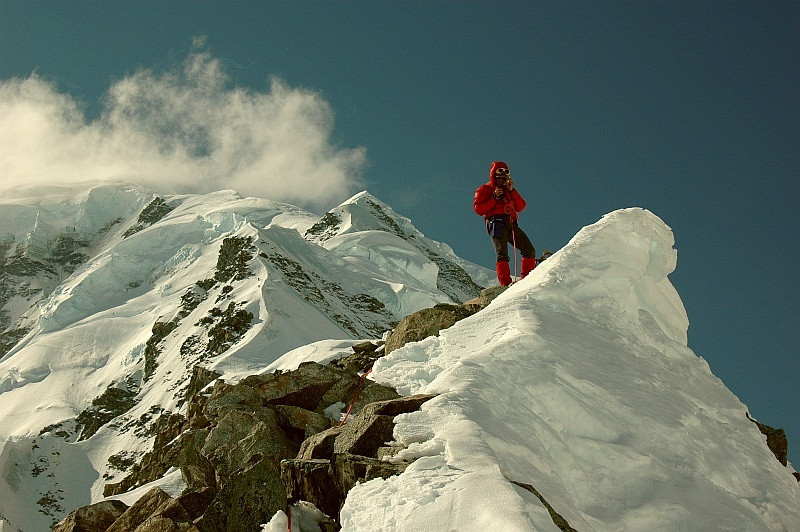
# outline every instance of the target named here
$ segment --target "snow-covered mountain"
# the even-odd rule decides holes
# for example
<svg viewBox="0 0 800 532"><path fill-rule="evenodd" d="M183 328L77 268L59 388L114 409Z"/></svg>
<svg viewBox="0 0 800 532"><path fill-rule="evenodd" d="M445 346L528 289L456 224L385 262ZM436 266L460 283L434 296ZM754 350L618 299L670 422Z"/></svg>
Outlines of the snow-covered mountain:
<svg viewBox="0 0 800 532"><path fill-rule="evenodd" d="M179 410L192 368L199 363L226 375L262 372L286 352L318 341L334 339L346 347L356 339L378 338L406 314L442 302L462 301L476 295L490 280L491 272L460 259L445 245L426 239L408 220L368 193L360 193L321 218L294 206L256 198L243 198L231 190L200 196L157 196L137 186L102 186L87 190L55 188L24 191L0 204L5 260L0 279L4 347L0 370L0 518L24 530L43 529L68 511L101 497L103 485L118 478L119 464L142 454L152 442L151 426L158 414Z"/></svg>
<svg viewBox="0 0 800 532"><path fill-rule="evenodd" d="M154 422L159 415L183 409L189 375L196 364L213 369L231 383L251 374L293 369L303 360L327 361L342 355L361 339L378 338L406 314L441 303L465 301L493 282L493 272L459 259L447 245L426 239L408 220L368 193L360 193L321 217L293 206L225 191L206 195L160 196L130 185L24 192L0 202L0 237L6 257L0 277L0 303L5 355L0 355L0 530L44 530L71 510L103 498L103 485L120 480L125 469L152 447ZM407 345L378 360L370 378L406 393L439 393L417 412L396 417L395 445L405 447L397 457L417 459L401 475L362 483L351 491L340 516L344 530L557 530L552 511L578 530L800 530L800 488L790 469L778 463L744 406L685 344L688 321L681 301L667 277L677 264L672 233L653 213L640 209L625 209L583 229L568 245L481 311L433 337ZM286 530L285 516L277 514L265 529ZM162 485L181 490L174 473Z"/></svg>

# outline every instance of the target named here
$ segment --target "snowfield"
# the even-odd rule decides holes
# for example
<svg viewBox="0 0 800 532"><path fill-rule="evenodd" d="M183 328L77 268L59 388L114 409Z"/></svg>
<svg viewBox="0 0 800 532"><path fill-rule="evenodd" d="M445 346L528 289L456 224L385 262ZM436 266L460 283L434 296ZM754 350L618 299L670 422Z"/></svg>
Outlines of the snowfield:
<svg viewBox="0 0 800 532"><path fill-rule="evenodd" d="M294 369L304 361L326 362L347 354L360 339L375 339L406 314L444 302L462 302L493 282L493 272L458 258L447 245L426 239L409 220L367 193L360 193L321 217L292 206L229 192L157 198L143 189L113 185L82 191L49 190L0 201L0 221L7 223L5 283L28 288L9 292L1 310L22 339L0 358L0 532L44 530L77 507L103 500L103 486L124 476L120 463L141 457L153 444L152 423L159 414L179 411L192 366L202 364L232 383L249 374ZM405 394L438 393L418 411L397 417L393 445L404 447L397 457L417 459L402 475L360 483L349 494L341 515L343 531L555 531L554 513L578 530L800 530L800 488L790 468L778 463L744 406L687 346L688 317L668 277L677 265L672 232L657 216L640 208L615 211L580 231L565 247L481 311L434 336L398 349L377 362L370 377ZM294 530L315 530L315 513L298 505ZM178 471L157 482L171 494L184 489ZM286 515L280 511L263 530L286 530ZM117 497L130 504L145 488ZM13 271L11 257L31 259ZM90 431L86 413L101 417ZM75 248L54 248L54 243L66 241ZM122 407L107 399L121 396Z"/></svg>

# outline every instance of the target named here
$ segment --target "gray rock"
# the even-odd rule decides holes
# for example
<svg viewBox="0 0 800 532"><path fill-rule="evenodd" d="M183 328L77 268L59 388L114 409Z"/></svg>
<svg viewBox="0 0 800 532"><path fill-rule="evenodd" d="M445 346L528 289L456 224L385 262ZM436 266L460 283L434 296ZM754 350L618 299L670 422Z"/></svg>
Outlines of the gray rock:
<svg viewBox="0 0 800 532"><path fill-rule="evenodd" d="M381 447L377 450L376 454L376 458L380 460L389 460L396 456L405 447L400 445L396 445L394 446L387 446Z"/></svg>
<svg viewBox="0 0 800 532"><path fill-rule="evenodd" d="M361 342L353 345L352 348L355 353L375 352L379 346L370 341L364 341L366 342Z"/></svg>
<svg viewBox="0 0 800 532"><path fill-rule="evenodd" d="M298 406L307 410L314 411L325 393L339 380L344 377L352 378L352 374L343 370L311 362L307 362L300 365L298 369L291 372L249 376L241 380L239 385L248 386L254 389L262 399L265 404L280 404Z"/></svg>
<svg viewBox="0 0 800 532"><path fill-rule="evenodd" d="M182 505L179 500L171 498L158 507L153 517L158 517L162 519L171 521L177 529L179 524L188 525L192 520L189 514ZM162 523L158 526L167 526L167 523ZM140 529L147 521L136 529Z"/></svg>
<svg viewBox="0 0 800 532"><path fill-rule="evenodd" d="M355 396L358 389L358 385L360 380L358 375L349 371L343 371L344 375L327 390L321 398L315 410L318 414L323 414L325 409L331 405L340 402L349 405ZM362 383L362 390L369 386L371 381L365 378Z"/></svg>
<svg viewBox="0 0 800 532"><path fill-rule="evenodd" d="M345 426L336 426L314 435L305 440L301 445L297 458L302 460L323 459L329 459L333 456L334 450L334 444L337 437L345 430Z"/></svg>
<svg viewBox="0 0 800 532"><path fill-rule="evenodd" d="M487 288L483 289L478 297L466 301L463 306L468 310L473 313L483 309L487 306L498 296L508 288L500 285Z"/></svg>
<svg viewBox="0 0 800 532"><path fill-rule="evenodd" d="M203 489L182 494L178 499L179 502L193 521L203 514L214 498L216 494L216 490L212 488L205 488Z"/></svg>
<svg viewBox="0 0 800 532"><path fill-rule="evenodd" d="M211 430L200 453L209 459L216 470L218 478L227 478L233 471L242 467L256 451L277 463L281 459L295 454L298 446L292 444L279 428L277 414L270 408L259 408L258 410L249 412L234 410L229 411Z"/></svg>
<svg viewBox="0 0 800 532"><path fill-rule="evenodd" d="M154 448L115 489L125 491L161 476L171 467L180 467L188 491L175 500L160 490L151 490L112 525L116 531L191 531L256 530L279 510L286 510L287 493L292 500L311 498L318 507L336 516L349 490L356 482L399 474L408 464L378 460L375 453L393 438L394 416L415 410L433 395L401 397L393 389L363 379L353 372L306 362L296 371L246 377L233 386L218 379L210 390L197 384L195 394L187 398L187 419L177 414L164 414L156 425L164 429L156 436ZM350 403L358 393L349 424L331 427L332 421L321 414L322 409L335 402ZM292 481L284 486L281 474ZM208 373L198 383L214 376Z"/></svg>
<svg viewBox="0 0 800 532"><path fill-rule="evenodd" d="M128 532L136 530L139 525L155 514L161 505L172 498L160 488L157 487L150 490L137 501L120 516L112 525L107 528L107 532Z"/></svg>
<svg viewBox="0 0 800 532"><path fill-rule="evenodd" d="M783 428L776 429L768 425L759 422L746 413L747 418L756 424L760 431L766 438L768 447L772 451L776 458L783 466L787 466L788 462L788 439Z"/></svg>
<svg viewBox="0 0 800 532"><path fill-rule="evenodd" d="M239 531L258 531L262 523L268 522L277 511L286 509L287 502L285 489L280 478L279 464L255 454L245 467L233 473L221 488L219 492L201 517L194 522L200 532Z"/></svg>
<svg viewBox="0 0 800 532"><path fill-rule="evenodd" d="M423 403L437 396L437 394L416 394L418 395L408 396L372 403L359 412L359 416L384 415L393 417L401 414L413 412L419 410Z"/></svg>
<svg viewBox="0 0 800 532"><path fill-rule="evenodd" d="M354 373L361 373L370 369L376 360L385 354L382 341L377 344L368 341L352 345L353 353L330 362L328 365L345 369Z"/></svg>
<svg viewBox="0 0 800 532"><path fill-rule="evenodd" d="M350 422L344 425L344 429L336 438L334 442L334 454L347 453L368 456L374 455L378 449L393 439L394 416L375 415L365 416L358 415Z"/></svg>
<svg viewBox="0 0 800 532"><path fill-rule="evenodd" d="M409 462L392 462L380 460L375 458L348 454L335 455L332 461L333 472L336 482L344 496L359 482L365 482L377 478L388 478L392 476L401 474L408 466Z"/></svg>
<svg viewBox="0 0 800 532"><path fill-rule="evenodd" d="M422 394L418 395L367 404L358 414L353 416L350 422L342 426L336 426L314 435L303 441L296 459L315 459L320 458L331 459L335 453L361 454L367 456L375 456L379 448L392 439L393 423L394 417L400 414L416 411L426 401L436 396L434 395Z"/></svg>
<svg viewBox="0 0 800 532"><path fill-rule="evenodd" d="M79 508L71 513L63 520L53 527L53 532L105 532L129 507L122 502L117 500L109 500L86 506Z"/></svg>
<svg viewBox="0 0 800 532"><path fill-rule="evenodd" d="M299 407L288 405L276 405L275 410L278 415L279 424L284 431L293 433L302 434L301 442L314 434L328 429L332 426L333 420L322 415Z"/></svg>
<svg viewBox="0 0 800 532"><path fill-rule="evenodd" d="M281 479L286 487L288 500L292 502L302 500L313 504L327 515L338 519L339 512L350 490L359 482L363 482L377 478L385 478L402 473L409 463L392 463L369 457L346 454L336 454L333 459L285 460L281 463Z"/></svg>
<svg viewBox="0 0 800 532"><path fill-rule="evenodd" d="M281 460L295 455L299 449L299 444L294 444L276 424L258 423L244 439L242 439L238 446L244 457L250 457L256 455L260 455L277 465ZM246 458L241 463L246 463Z"/></svg>
<svg viewBox="0 0 800 532"><path fill-rule="evenodd" d="M156 437L154 443L153 451L145 455L141 461L133 466L131 473L118 483L105 485L103 493L106 497L127 492L134 487L139 486L158 479L162 477L174 463L174 459L171 455L175 452L173 442L186 426L185 418L178 414L167 414L159 417L156 423Z"/></svg>
<svg viewBox="0 0 800 532"><path fill-rule="evenodd" d="M473 313L459 305L438 305L434 307L421 310L406 317L388 334L385 346L385 353L388 354L408 343L421 340L430 336L438 335L441 330L448 328L458 321Z"/></svg>
<svg viewBox="0 0 800 532"><path fill-rule="evenodd" d="M395 416L417 410L426 401L436 395L417 395L368 404L345 425L337 426L316 434L304 441L296 459L281 461L281 478L286 487L289 501L304 500L312 503L328 515L337 519L342 505L350 489L358 482L400 474L407 468L409 462L381 460L375 457L379 452L386 457L396 454L397 448L391 448L392 453L386 451L385 443L392 440Z"/></svg>
<svg viewBox="0 0 800 532"><path fill-rule="evenodd" d="M313 504L324 513L329 516L337 517L343 501L342 493L332 472L330 459L305 459L303 460L284 460L281 464L281 479L286 488L287 497L290 502L307 501Z"/></svg>
<svg viewBox="0 0 800 532"><path fill-rule="evenodd" d="M181 527L171 519L159 515L155 515L148 518L132 532L180 532Z"/></svg>
<svg viewBox="0 0 800 532"><path fill-rule="evenodd" d="M208 488L212 489L216 489L216 471L210 461L196 449L188 449L182 456L179 466L181 470L182 478L189 489L201 491Z"/></svg>
<svg viewBox="0 0 800 532"><path fill-rule="evenodd" d="M351 415L355 415L361 411L364 406L371 403L402 398L394 389L374 382L366 379L363 384L361 389L351 411ZM353 399L342 401L349 405Z"/></svg>
<svg viewBox="0 0 800 532"><path fill-rule="evenodd" d="M193 398L210 383L221 376L219 373L206 369L200 366L194 366L192 374L185 393L185 398Z"/></svg>
<svg viewBox="0 0 800 532"><path fill-rule="evenodd" d="M210 394L202 411L206 416L223 415L225 411L239 407L246 409L261 407L263 403L261 398L257 392L250 386L239 384L233 386L222 383L222 381L217 381Z"/></svg>

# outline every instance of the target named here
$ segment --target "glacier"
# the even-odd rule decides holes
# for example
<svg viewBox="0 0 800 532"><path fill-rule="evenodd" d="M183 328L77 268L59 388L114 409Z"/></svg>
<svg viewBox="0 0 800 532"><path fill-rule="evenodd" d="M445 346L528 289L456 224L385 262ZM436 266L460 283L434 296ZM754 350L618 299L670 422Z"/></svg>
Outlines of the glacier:
<svg viewBox="0 0 800 532"><path fill-rule="evenodd" d="M103 486L120 478L115 460L139 458L153 443L148 429L159 414L180 411L190 369L199 363L233 382L251 374L293 369L305 360L324 362L343 356L359 339L377 339L404 315L443 302L463 302L494 282L494 272L458 258L448 245L427 239L408 219L365 191L320 216L290 205L224 191L209 194L161 196L126 184L73 189L22 190L0 202L6 256L4 286L16 286L2 302L6 330L14 341L0 360L0 531L44 530L75 508L103 499ZM614 211L583 230L525 279L514 284L483 310L433 337L407 345L378 360L369 377L404 394L437 393L419 412L397 416L394 436L400 459L416 459L401 475L358 484L349 494L340 516L343 531L400 530L558 530L553 513L578 530L800 530L800 489L790 467L780 465L742 404L687 345L688 316L668 276L678 264L673 233L656 215L642 208ZM98 413L110 396L123 398L124 407L91 424L82 413ZM166 490L181 491L180 475L173 472L159 482ZM280 511L263 530L286 530L286 515ZM131 502L143 489L119 497Z"/></svg>

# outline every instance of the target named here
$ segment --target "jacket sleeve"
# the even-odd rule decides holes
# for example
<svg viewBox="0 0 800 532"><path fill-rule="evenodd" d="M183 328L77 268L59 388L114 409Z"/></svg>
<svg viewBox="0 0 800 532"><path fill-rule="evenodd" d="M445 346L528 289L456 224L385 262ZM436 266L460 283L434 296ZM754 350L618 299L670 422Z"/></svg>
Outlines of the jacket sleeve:
<svg viewBox="0 0 800 532"><path fill-rule="evenodd" d="M496 203L496 201L493 195L493 190L491 186L483 185L476 190L473 203L473 207L476 214L483 216L487 215Z"/></svg>
<svg viewBox="0 0 800 532"><path fill-rule="evenodd" d="M517 213L522 212L526 207L526 202L515 188L511 192L511 196L514 204L514 208Z"/></svg>

